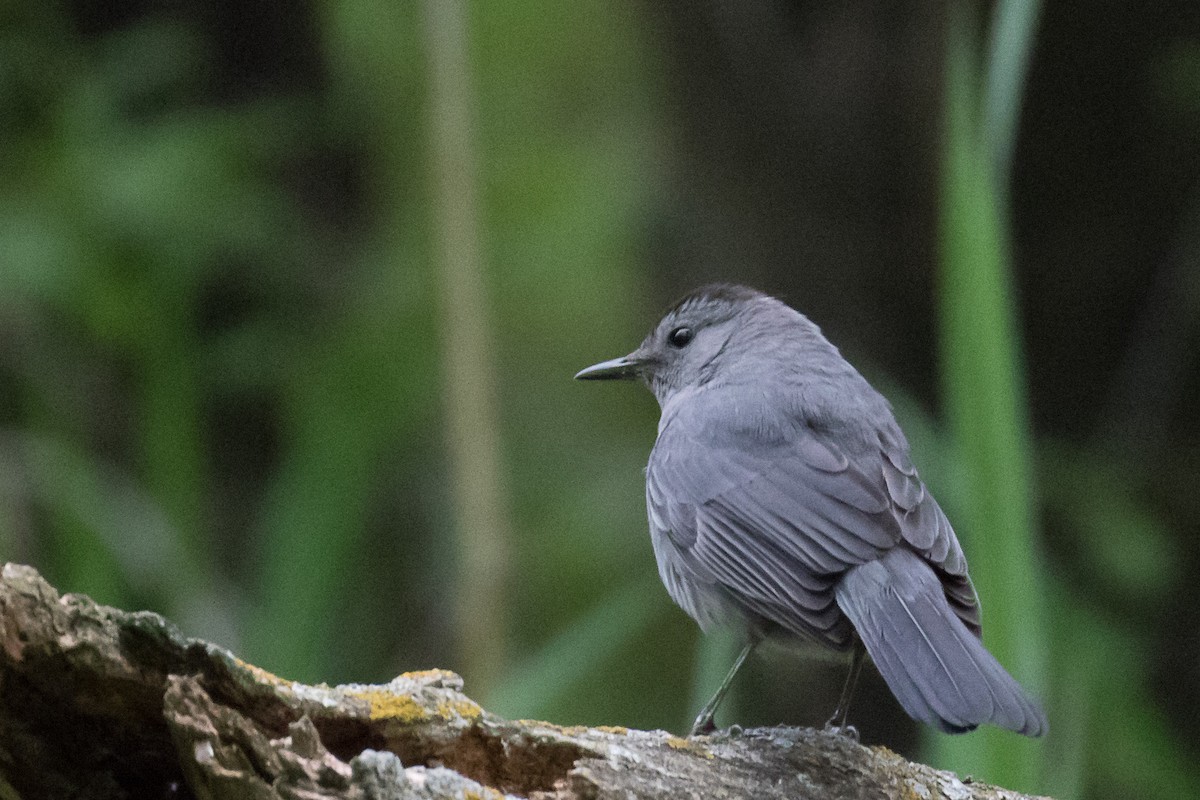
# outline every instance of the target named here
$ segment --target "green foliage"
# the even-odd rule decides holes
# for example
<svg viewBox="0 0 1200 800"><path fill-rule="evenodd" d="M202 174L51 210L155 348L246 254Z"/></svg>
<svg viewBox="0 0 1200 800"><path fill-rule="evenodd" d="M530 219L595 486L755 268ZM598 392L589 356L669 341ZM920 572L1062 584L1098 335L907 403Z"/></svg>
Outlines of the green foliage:
<svg viewBox="0 0 1200 800"><path fill-rule="evenodd" d="M213 97L217 56L198 26L150 14L127 27L80 38L64 7L8 24L0 90L9 109L0 179L0 326L5 331L3 421L20 435L9 448L11 509L0 528L3 557L35 562L63 588L90 592L105 602L154 607L283 675L310 680L383 679L400 667L455 666L436 642L439 607L449 604L455 574L444 479L435 284L429 269L424 47L416 8L350 0L318 6L325 80L228 100ZM510 633L524 652L605 594L602 580L653 575L637 473L653 428L653 401L636 393L583 393L570 379L581 359L630 348L646 315L628 302L639 285L632 253L654 185L654 119L630 21L542 2L476 9L471 35L477 63L487 278L497 308L492 357L502 377L501 402L516 528L512 617L527 620ZM329 186L305 172L345 164ZM372 652L384 658L366 665L345 653ZM602 318L626 323L594 328L585 322ZM366 606L378 617L370 625L357 618Z"/></svg>
<svg viewBox="0 0 1200 800"><path fill-rule="evenodd" d="M591 609L574 620L559 634L551 638L510 670L504 682L491 692L487 706L502 715L525 718L565 719L578 711L572 707L581 692L580 684L593 680L606 669L630 657L634 643L642 639L655 618L663 615L662 591L655 580L643 580L637 583L619 583ZM597 722L603 721L603 716L596 715Z"/></svg>
<svg viewBox="0 0 1200 800"><path fill-rule="evenodd" d="M951 428L963 457L965 484L956 519L959 533L971 558L972 576L983 602L987 646L1037 696L1045 685L1046 635L1044 586L1033 523L1031 440L1018 352L1006 217L995 164L975 121L977 104L968 31L959 14L958 25L952 25L948 64L947 114L948 124L942 199L942 267L939 297L942 327L943 379ZM1040 744L994 729L986 729L968 737L930 739L933 761L1011 788L1034 790L1042 770ZM1008 102L1009 114L1016 114L1016 103ZM1013 136L1015 123L1006 126Z"/></svg>

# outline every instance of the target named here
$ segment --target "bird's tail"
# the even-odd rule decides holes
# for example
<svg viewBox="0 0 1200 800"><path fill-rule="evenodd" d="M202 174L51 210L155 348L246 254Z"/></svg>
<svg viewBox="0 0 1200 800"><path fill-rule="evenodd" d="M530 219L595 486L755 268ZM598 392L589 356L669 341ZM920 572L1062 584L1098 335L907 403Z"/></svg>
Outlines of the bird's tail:
<svg viewBox="0 0 1200 800"><path fill-rule="evenodd" d="M962 733L987 722L1029 736L1041 736L1049 727L1040 707L999 663L952 610L934 570L920 556L902 547L895 547L881 559L851 569L836 588L837 603L850 620L890 689L910 716L951 733Z"/></svg>

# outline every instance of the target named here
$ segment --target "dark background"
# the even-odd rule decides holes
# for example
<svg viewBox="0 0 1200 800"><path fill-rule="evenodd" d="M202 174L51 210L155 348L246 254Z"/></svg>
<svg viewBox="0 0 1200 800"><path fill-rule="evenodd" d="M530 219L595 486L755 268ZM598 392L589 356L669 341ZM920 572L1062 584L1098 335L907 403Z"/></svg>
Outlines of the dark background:
<svg viewBox="0 0 1200 800"><path fill-rule="evenodd" d="M810 316L895 402L925 476L954 519L971 519L960 451L971 449L947 410L945 210L949 9L945 3L481 3L470 7L466 102L477 204L462 203L477 227L482 303L464 310L485 332L484 421L494 438L466 435L497 458L485 521L464 534L462 482L477 461L454 449L454 335L462 323L446 311L437 163L435 52L444 46L419 4L363 0L258 3L11 3L0 14L0 558L34 564L64 591L84 591L111 605L153 608L267 668L303 681L382 681L402 670L438 666L464 671L469 692L508 716L682 730L730 643L705 644L657 583L645 527L641 477L658 410L638 387L574 385L574 370L632 349L673 299L707 280L743 281L783 297ZM1200 793L1200 612L1195 600L1200 502L1200 6L1187 0L1149 3L1046 2L1035 30L1010 176L997 181L1010 245L1000 258L1012 281L1020 372L1032 437L1013 439L1032 472L1046 676L1016 673L1046 697L1053 731L1045 744L1011 752L1035 771L975 773L1064 797L1185 796ZM768 653L754 663L720 722L821 724L834 704L843 667ZM851 715L865 739L966 770L975 762L909 722L870 672ZM966 36L982 65L996 7L987 6ZM975 573L1007 566L980 562L988 544L958 522ZM1006 599L984 591L985 627L1002 627ZM495 549L494 569L468 565L473 540ZM485 610L491 634L463 635Z"/></svg>

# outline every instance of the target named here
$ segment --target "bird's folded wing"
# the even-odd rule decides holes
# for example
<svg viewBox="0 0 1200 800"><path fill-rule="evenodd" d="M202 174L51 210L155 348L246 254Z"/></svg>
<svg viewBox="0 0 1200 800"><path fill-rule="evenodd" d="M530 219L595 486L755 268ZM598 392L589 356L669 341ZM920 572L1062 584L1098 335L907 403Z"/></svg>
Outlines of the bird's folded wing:
<svg viewBox="0 0 1200 800"><path fill-rule="evenodd" d="M881 442L880 448L854 457L818 433L804 430L783 441L722 442L726 446L690 446L671 442L669 429L652 455L647 474L647 497L652 525L671 542L679 563L692 579L719 586L753 612L797 634L814 635L841 646L846 635L830 589L847 569L875 559L903 540L938 569L956 613L974 630L978 630L978 610L960 549L948 521L924 487L904 452Z"/></svg>

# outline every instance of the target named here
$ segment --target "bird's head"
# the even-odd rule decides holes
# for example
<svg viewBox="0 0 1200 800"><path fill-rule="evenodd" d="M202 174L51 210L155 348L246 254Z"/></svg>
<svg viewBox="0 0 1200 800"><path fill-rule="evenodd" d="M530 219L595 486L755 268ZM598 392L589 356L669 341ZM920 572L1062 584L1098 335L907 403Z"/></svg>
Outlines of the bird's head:
<svg viewBox="0 0 1200 800"><path fill-rule="evenodd" d="M753 345L749 338L758 336L759 332L749 319L760 310L783 304L753 289L732 284L712 284L696 290L685 297L669 310L636 350L627 355L585 368L574 377L581 380L640 379L646 383L663 406L680 390L705 386L733 374L731 362Z"/></svg>

